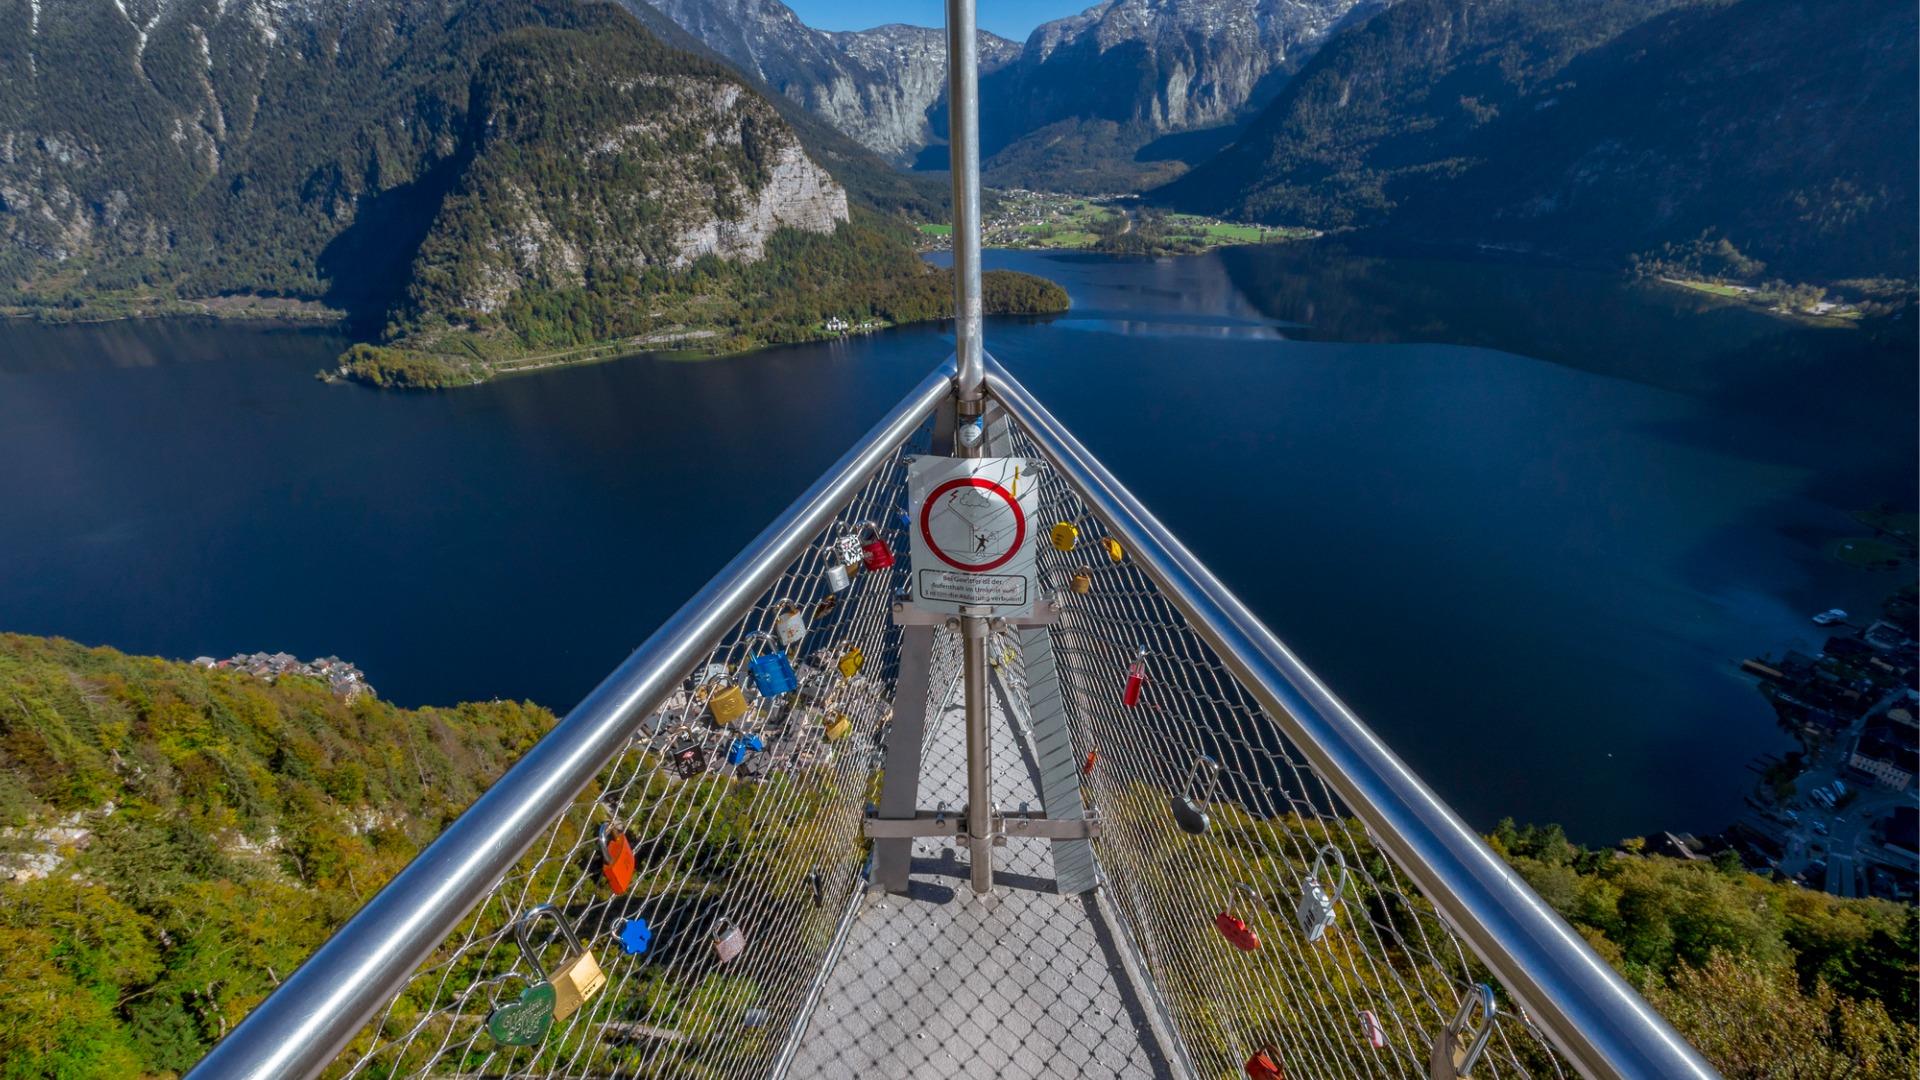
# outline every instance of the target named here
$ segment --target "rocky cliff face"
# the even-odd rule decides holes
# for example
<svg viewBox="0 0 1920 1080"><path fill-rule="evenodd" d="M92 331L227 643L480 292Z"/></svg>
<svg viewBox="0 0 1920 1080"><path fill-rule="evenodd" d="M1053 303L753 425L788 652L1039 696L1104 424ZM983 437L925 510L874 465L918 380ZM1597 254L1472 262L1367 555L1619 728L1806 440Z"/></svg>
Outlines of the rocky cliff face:
<svg viewBox="0 0 1920 1080"><path fill-rule="evenodd" d="M808 153L770 104L720 64L665 47L617 6L554 0L375 0L313 5L255 0L44 0L0 5L0 303L54 306L160 292L189 298L236 292L323 298L377 319L398 299L492 312L518 289L579 287L598 270L676 270L708 254L737 262L758 259L781 227L828 234L848 218L848 193Z"/></svg>
<svg viewBox="0 0 1920 1080"><path fill-rule="evenodd" d="M806 27L792 10L778 0L630 0L650 4L729 62L805 107L872 150L897 161L905 161L936 138L927 116L944 93L946 72L945 39L941 30L895 24L858 32L825 32ZM1019 45L983 31L979 36L983 69L995 67L1018 54Z"/></svg>

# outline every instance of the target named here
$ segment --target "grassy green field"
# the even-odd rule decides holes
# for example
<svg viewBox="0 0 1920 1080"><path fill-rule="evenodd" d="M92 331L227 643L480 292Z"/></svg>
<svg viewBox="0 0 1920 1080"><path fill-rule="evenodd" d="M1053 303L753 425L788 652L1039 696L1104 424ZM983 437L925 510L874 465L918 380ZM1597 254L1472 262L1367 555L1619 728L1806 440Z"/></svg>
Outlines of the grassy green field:
<svg viewBox="0 0 1920 1080"><path fill-rule="evenodd" d="M921 224L918 229L922 234L930 236L949 236L952 232L952 226L947 224Z"/></svg>

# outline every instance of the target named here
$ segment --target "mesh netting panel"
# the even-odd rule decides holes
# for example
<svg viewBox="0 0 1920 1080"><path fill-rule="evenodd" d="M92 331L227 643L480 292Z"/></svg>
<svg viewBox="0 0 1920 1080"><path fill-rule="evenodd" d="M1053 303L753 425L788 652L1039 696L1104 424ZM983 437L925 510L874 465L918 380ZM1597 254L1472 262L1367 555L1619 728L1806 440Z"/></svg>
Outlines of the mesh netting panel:
<svg viewBox="0 0 1920 1080"><path fill-rule="evenodd" d="M828 571L836 539L872 522L894 552L903 550L904 456L926 441L924 430L876 473L848 506L734 628L680 692L640 725L627 745L328 1072L330 1076L758 1077L773 1071L859 890L866 847L860 817L876 790L880 740L890 716L899 637L887 616L906 564L854 573L847 589L834 592ZM540 904L556 907L606 975L604 988L529 1046L504 1045L487 1023L497 1010L516 1011L539 977L515 940L514 923ZM797 609L806 621L806 636L786 651L798 683L795 691L761 698L746 661L777 652L782 616ZM621 831L633 851L635 872L624 892L616 892L604 868L599 831L604 822ZM530 941L550 977L569 955L551 917L532 923ZM729 687L741 687L745 713L722 727L713 706ZM743 947L730 957L729 930Z"/></svg>
<svg viewBox="0 0 1920 1080"><path fill-rule="evenodd" d="M1490 979L1258 704L1124 551L1109 552L1107 532L1059 475L1042 465L1032 469L1044 503L1038 532L1064 521L1080 529L1075 549L1063 552L1041 539L1042 595L1053 595L1062 615L1050 632L1086 801L1103 821L1104 835L1094 843L1103 885L1165 1013L1201 1077L1239 1076L1250 1055L1264 1047L1289 1077L1427 1076L1431 1044L1473 985ZM1564 1075L1561 1063L1511 1002L1505 999L1475 1076L1547 1077ZM1042 462L1044 453L1011 423L1006 453ZM1187 825L1202 811L1209 821L1201 834L1180 827L1174 803L1188 800ZM1313 902L1311 878L1328 903ZM1137 698L1127 687L1138 669Z"/></svg>

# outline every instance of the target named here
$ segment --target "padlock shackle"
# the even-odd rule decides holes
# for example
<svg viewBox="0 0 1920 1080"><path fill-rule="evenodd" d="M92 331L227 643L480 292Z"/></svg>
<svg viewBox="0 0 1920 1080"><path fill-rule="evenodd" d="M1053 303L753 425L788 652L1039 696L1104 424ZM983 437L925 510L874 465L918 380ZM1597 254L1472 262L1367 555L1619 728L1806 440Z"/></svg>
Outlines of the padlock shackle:
<svg viewBox="0 0 1920 1080"><path fill-rule="evenodd" d="M597 838L600 852L602 859L610 863L614 860L610 850L610 842L612 834L622 831L616 830L612 821L600 823Z"/></svg>
<svg viewBox="0 0 1920 1080"><path fill-rule="evenodd" d="M570 958L586 952L573 928L559 908L551 904L541 904L525 912L515 923L513 929L516 941L523 957L540 977L541 982L549 981L547 970L539 960L538 951L531 944L528 936L531 926L543 916L551 916L559 927L562 937L571 951L566 955Z"/></svg>
<svg viewBox="0 0 1920 1080"><path fill-rule="evenodd" d="M1446 1036L1451 1044L1457 1044L1461 1032L1467 1029L1477 1005L1481 1014L1481 1021L1473 1030L1473 1036L1464 1054L1453 1068L1453 1076L1460 1078L1469 1077L1487 1045L1494 1030L1498 1009L1493 988L1485 983L1478 983L1468 992L1456 1014L1446 1027Z"/></svg>
<svg viewBox="0 0 1920 1080"><path fill-rule="evenodd" d="M1335 846L1329 843L1320 846L1316 851L1316 856L1309 874L1309 879L1324 884L1327 880L1324 874L1324 865L1327 854L1332 853L1340 872L1339 885L1332 890L1332 899L1338 899L1343 895L1350 878L1350 869L1346 863L1342 852Z"/></svg>
<svg viewBox="0 0 1920 1080"><path fill-rule="evenodd" d="M1182 798L1190 802L1195 801L1194 785L1199 778L1202 769L1210 770L1209 784L1197 801L1210 803L1210 797L1218 789L1221 766L1209 756L1204 754L1198 756L1181 790Z"/></svg>

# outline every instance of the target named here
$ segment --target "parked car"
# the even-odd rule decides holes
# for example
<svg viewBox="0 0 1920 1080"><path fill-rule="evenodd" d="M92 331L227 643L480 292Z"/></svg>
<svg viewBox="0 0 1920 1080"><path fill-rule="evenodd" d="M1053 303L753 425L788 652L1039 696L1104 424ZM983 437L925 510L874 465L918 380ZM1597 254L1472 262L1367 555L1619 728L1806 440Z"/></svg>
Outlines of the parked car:
<svg viewBox="0 0 1920 1080"><path fill-rule="evenodd" d="M1843 622L1848 617L1848 613L1842 609L1834 608L1813 616L1813 621L1818 625L1827 626Z"/></svg>

